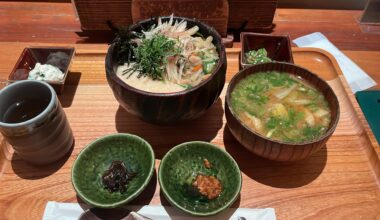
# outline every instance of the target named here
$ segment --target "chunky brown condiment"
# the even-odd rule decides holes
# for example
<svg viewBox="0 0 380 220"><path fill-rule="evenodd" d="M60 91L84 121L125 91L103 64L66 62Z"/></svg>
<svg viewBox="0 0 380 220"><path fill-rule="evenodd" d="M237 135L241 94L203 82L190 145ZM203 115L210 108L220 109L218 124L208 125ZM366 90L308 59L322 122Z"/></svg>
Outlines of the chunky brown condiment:
<svg viewBox="0 0 380 220"><path fill-rule="evenodd" d="M210 162L206 159L204 159L204 164L206 168L210 169L212 166Z"/></svg>
<svg viewBox="0 0 380 220"><path fill-rule="evenodd" d="M108 169L103 173L102 178L102 182L105 188L109 190L110 192L114 192L118 191L122 193L126 191L126 188L128 183L131 179L133 177L137 174L136 173L128 172L128 170L125 165L123 161L113 161Z"/></svg>
<svg viewBox="0 0 380 220"><path fill-rule="evenodd" d="M221 183L216 177L212 176L207 176L199 174L191 185L197 188L200 194L206 197L210 200L217 198L220 194L222 190L222 186Z"/></svg>

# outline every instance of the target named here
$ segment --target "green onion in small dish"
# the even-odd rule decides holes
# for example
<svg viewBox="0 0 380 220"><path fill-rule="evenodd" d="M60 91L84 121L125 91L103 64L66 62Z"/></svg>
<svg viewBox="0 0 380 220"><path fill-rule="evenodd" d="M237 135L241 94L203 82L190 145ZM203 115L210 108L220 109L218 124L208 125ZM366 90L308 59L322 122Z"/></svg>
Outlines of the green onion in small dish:
<svg viewBox="0 0 380 220"><path fill-rule="evenodd" d="M246 63L251 64L255 64L271 62L272 61L268 56L267 52L265 48L261 48L256 51L257 50L251 50L245 54L246 62Z"/></svg>

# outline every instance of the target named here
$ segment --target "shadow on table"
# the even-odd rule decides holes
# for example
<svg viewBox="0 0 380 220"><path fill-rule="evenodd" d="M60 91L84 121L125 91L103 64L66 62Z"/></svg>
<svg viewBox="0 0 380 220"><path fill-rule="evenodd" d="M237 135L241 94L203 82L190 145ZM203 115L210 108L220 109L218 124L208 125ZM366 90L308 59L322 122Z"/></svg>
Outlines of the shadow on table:
<svg viewBox="0 0 380 220"><path fill-rule="evenodd" d="M149 205L155 194L157 187L157 173L155 168L152 178L146 188L142 191L143 192L129 203L129 205Z"/></svg>
<svg viewBox="0 0 380 220"><path fill-rule="evenodd" d="M43 178L52 175L62 167L70 157L75 145L75 139L74 142L71 148L67 154L59 160L50 164L46 165L34 165L27 162L23 160L18 156L16 152L12 155L11 164L13 170L15 174L21 178L25 179L29 179L31 180Z"/></svg>
<svg viewBox="0 0 380 220"><path fill-rule="evenodd" d="M186 217L190 218L192 217L194 218L195 217L191 215L179 210L179 209L171 205L162 192L161 190L160 193L160 198L161 204L169 215L171 219L175 220L176 219L181 219ZM210 217L203 217L201 218L206 220L213 219L229 219L233 215L236 210L235 209L239 208L240 204L240 198L241 200L240 194L239 196L229 209L218 214Z"/></svg>
<svg viewBox="0 0 380 220"><path fill-rule="evenodd" d="M294 188L303 186L308 184L317 178L323 172L327 159L327 150L325 146L309 158L300 161L290 162L280 162L272 161L256 156L241 145L232 135L227 126L224 128L224 144L227 151L231 154L238 164L240 168L240 170L250 178L260 183L270 186L280 188Z"/></svg>
<svg viewBox="0 0 380 220"><path fill-rule="evenodd" d="M144 122L135 116L130 114L120 106L116 113L115 118L116 128L118 132L135 134L143 138L151 144L154 149L156 156L156 158L161 159L168 150L181 143L191 141L204 141L209 142L215 137L220 129L223 125L223 116L224 112L222 106L222 102L220 97L215 104L203 115L197 119L172 125L156 125Z"/></svg>
<svg viewBox="0 0 380 220"><path fill-rule="evenodd" d="M115 38L115 34L112 31L108 30L84 30L75 33L78 35L79 39L76 43L110 43Z"/></svg>
<svg viewBox="0 0 380 220"><path fill-rule="evenodd" d="M67 108L71 106L79 84L81 76L82 75L81 72L69 72L69 74L67 76L63 92L61 93L63 94L58 95L58 97L63 108Z"/></svg>

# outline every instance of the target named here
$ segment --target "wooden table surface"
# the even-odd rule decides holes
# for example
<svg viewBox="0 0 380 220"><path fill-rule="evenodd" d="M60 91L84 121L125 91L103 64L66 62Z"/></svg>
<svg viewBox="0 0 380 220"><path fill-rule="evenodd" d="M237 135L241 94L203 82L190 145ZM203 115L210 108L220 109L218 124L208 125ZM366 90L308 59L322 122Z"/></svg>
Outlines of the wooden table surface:
<svg viewBox="0 0 380 220"><path fill-rule="evenodd" d="M98 35L91 38L81 37L84 33L81 31L79 19L76 17L73 5L69 3L16 2L8 2L0 1L0 41L44 42L65 43L96 43L108 42L110 35ZM329 38L336 46L342 50L380 50L380 35L364 33L361 26L357 23L363 11L339 10L292 9L283 9L279 8L276 12L274 19L275 28L271 31L266 31L278 34L289 34L292 39L317 31L321 32Z"/></svg>
<svg viewBox="0 0 380 220"><path fill-rule="evenodd" d="M380 34L375 34L365 33L362 26L359 25L358 21L363 11L341 10L292 9L277 9L274 19L275 28L272 30L254 30L256 31L267 32L277 34L289 34L291 40L304 35L318 31L322 33L340 49L378 82L380 83L380 63L376 61L380 58ZM6 2L2 1L0 4L0 42L23 42L42 43L65 44L93 44L95 43L106 44L112 39L113 35L109 33L97 34L89 36L81 31L79 19L76 16L73 5L69 3L23 2ZM0 54L0 77L3 78L9 74L9 70L17 58L19 51L16 49L4 54ZM237 42L234 46L240 46Z"/></svg>
<svg viewBox="0 0 380 220"><path fill-rule="evenodd" d="M83 53L87 51L93 53L97 51L100 53L108 47L106 42L110 39L110 35L104 35L89 39L81 36L82 34L79 22L75 15L72 5L67 3L50 3L0 2L0 80L6 79L24 47L34 45L49 43L51 45L73 45ZM380 84L380 35L363 33L357 21L361 14L359 11L317 10L287 9L278 9L276 13L274 22L276 26L272 33L281 34L289 34L292 39L310 33L318 31L327 36L333 43ZM360 210L364 218L366 211L370 212L371 206L368 206L368 210ZM337 163L344 163L346 160L342 157ZM320 200L321 206L324 202L328 203L328 200ZM287 214L281 217L291 217L292 213ZM96 80L94 80L88 83L96 84ZM356 206L353 201L352 208L353 210ZM307 207L307 200L305 200L305 210ZM0 167L0 171L6 168ZM357 196L360 196L360 192L357 192ZM238 42L234 46L239 46ZM351 165L347 163L347 168ZM366 163L361 160L360 163ZM376 173L380 173L379 169Z"/></svg>

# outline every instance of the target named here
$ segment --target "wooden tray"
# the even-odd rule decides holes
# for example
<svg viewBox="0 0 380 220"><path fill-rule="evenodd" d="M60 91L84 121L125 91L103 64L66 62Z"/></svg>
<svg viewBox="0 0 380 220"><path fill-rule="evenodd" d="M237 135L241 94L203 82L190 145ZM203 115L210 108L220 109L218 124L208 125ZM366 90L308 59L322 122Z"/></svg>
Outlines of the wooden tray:
<svg viewBox="0 0 380 220"><path fill-rule="evenodd" d="M256 208L271 207L275 208L278 219L298 219L302 218L319 219L356 219L362 217L366 219L380 218L380 192L379 188L380 170L379 156L380 150L354 98L347 85L335 60L329 55L318 49L294 49L294 63L304 66L317 73L329 82L339 98L341 109L341 116L339 124L334 134L324 148L308 159L294 163L281 163L264 160L251 154L234 139L225 125L224 110L224 92L220 98L204 116L191 122L174 126L158 126L145 123L127 113L119 106L106 82L104 64L105 48L88 50L78 49L63 94L60 98L73 130L76 141L75 147L69 156L57 164L43 167L33 167L22 161L0 137L0 219L41 219L47 201L72 202L78 201L70 179L71 166L80 151L90 142L103 135L118 132L126 132L138 135L150 142L157 156L156 167L165 153L174 145L187 141L197 140L208 141L226 149L239 164L243 177L243 183L240 199L232 206ZM147 190L135 200L132 204L158 204L169 205L160 192L156 172ZM227 49L228 64L227 82L238 70L238 62L239 48Z"/></svg>

